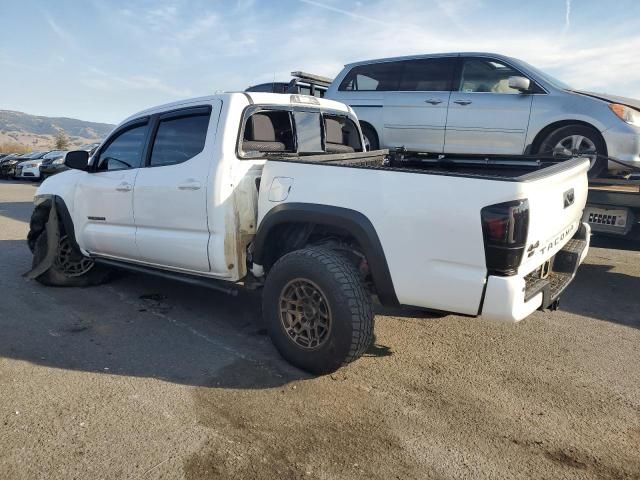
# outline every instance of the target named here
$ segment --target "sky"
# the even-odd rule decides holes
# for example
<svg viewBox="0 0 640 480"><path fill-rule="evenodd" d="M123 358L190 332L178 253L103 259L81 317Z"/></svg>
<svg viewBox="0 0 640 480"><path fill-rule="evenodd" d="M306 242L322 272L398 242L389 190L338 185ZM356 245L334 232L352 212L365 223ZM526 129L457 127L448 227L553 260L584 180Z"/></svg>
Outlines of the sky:
<svg viewBox="0 0 640 480"><path fill-rule="evenodd" d="M346 63L373 58L426 53L465 51L489 51L521 58L577 88L640 98L640 0L544 0L532 1L494 0L268 0L0 0L0 108L47 116L64 116L114 124L142 109L183 98L206 95L225 90L241 90L254 84L276 80L289 81L291 71L301 70L334 77Z"/></svg>

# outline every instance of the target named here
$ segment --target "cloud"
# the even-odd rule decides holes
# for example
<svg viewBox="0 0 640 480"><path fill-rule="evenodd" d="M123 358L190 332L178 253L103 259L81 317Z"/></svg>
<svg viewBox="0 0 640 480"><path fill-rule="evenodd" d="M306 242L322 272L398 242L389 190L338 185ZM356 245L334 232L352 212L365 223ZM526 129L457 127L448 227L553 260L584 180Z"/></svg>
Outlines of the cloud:
<svg viewBox="0 0 640 480"><path fill-rule="evenodd" d="M385 22L382 20L363 15L349 11L319 2L311 0L300 0L300 2L305 4L340 14L346 16L350 17L355 19L378 24L385 25Z"/></svg>
<svg viewBox="0 0 640 480"><path fill-rule="evenodd" d="M74 36L70 34L67 30L59 25L48 13L44 13L46 21L50 28L56 35L59 38L69 46L76 48L77 46L76 40Z"/></svg>
<svg viewBox="0 0 640 480"><path fill-rule="evenodd" d="M110 91L135 90L154 91L174 97L186 97L192 94L188 88L181 88L175 87L164 82L158 78L144 75L140 75L122 76L110 74L95 67L89 67L82 78L84 84L93 88Z"/></svg>
<svg viewBox="0 0 640 480"><path fill-rule="evenodd" d="M571 0L565 0L565 23L563 31L565 34L570 29L570 25L571 5Z"/></svg>

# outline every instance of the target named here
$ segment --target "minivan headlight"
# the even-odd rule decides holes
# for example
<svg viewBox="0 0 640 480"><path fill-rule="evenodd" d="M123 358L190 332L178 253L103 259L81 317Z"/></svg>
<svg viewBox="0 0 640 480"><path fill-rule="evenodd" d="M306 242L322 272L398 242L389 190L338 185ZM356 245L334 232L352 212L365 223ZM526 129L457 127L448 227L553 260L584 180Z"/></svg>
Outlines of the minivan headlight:
<svg viewBox="0 0 640 480"><path fill-rule="evenodd" d="M640 126L640 111L632 108L625 105L612 103L613 104L609 104L609 108L621 119L627 123L636 126Z"/></svg>

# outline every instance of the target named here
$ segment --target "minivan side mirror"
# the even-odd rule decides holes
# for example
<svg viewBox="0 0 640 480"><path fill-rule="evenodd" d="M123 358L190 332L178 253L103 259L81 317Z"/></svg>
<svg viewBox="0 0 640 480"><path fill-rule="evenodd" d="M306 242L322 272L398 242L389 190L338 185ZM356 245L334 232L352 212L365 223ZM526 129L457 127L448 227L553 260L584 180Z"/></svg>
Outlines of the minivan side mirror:
<svg viewBox="0 0 640 480"><path fill-rule="evenodd" d="M78 150L76 151L71 151L67 153L65 159L64 163L67 167L80 170L87 171L88 167L89 153L83 150Z"/></svg>
<svg viewBox="0 0 640 480"><path fill-rule="evenodd" d="M521 76L512 76L508 78L508 86L513 89L519 90L521 92L525 93L530 91L531 82L528 78Z"/></svg>

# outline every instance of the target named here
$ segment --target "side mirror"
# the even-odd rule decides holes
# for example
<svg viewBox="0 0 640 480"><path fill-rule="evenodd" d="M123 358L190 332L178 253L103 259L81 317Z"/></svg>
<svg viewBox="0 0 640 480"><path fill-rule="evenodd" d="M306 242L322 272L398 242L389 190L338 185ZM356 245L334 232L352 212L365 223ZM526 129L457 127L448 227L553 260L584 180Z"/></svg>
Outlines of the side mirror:
<svg viewBox="0 0 640 480"><path fill-rule="evenodd" d="M508 78L508 86L513 89L519 90L521 92L526 92L530 91L531 82L528 78L520 76L512 76Z"/></svg>
<svg viewBox="0 0 640 480"><path fill-rule="evenodd" d="M81 150L76 151L71 151L67 153L64 163L67 167L80 170L87 171L88 169L88 163L89 157L88 152Z"/></svg>

